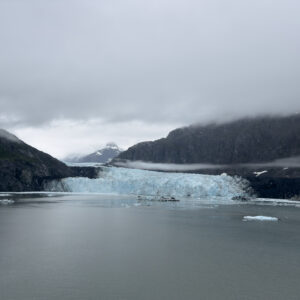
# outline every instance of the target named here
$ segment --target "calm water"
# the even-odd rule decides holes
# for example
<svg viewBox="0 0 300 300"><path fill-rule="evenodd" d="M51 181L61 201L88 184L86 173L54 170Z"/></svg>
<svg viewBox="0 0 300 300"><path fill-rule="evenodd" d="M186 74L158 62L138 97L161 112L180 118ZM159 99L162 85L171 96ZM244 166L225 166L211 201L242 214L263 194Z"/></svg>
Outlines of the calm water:
<svg viewBox="0 0 300 300"><path fill-rule="evenodd" d="M81 195L73 196L42 198L29 196L21 198L12 205L0 205L0 300L49 299L140 299L300 299L300 208L284 206L258 205L187 205L160 203L153 205L147 203L137 204L135 199ZM264 215L280 217L280 222L242 222L243 215Z"/></svg>

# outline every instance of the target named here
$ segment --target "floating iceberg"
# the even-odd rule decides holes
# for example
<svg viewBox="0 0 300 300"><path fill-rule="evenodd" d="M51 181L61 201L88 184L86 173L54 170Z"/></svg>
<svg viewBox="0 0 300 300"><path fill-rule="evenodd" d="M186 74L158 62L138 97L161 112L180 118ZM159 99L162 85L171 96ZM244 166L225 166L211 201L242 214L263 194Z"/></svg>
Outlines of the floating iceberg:
<svg viewBox="0 0 300 300"><path fill-rule="evenodd" d="M99 174L99 178L93 179L78 177L67 178L57 181L48 182L45 187L46 191L65 192L88 193L121 194L132 195L141 195L157 197L175 197L176 199L185 198L225 197L229 199L235 196L247 196L247 191L248 182L240 178L232 177L224 174L218 176L194 174L159 172L133 169L113 167L103 167Z"/></svg>
<svg viewBox="0 0 300 300"><path fill-rule="evenodd" d="M245 221L278 221L278 218L277 217L263 216L244 216L243 219Z"/></svg>

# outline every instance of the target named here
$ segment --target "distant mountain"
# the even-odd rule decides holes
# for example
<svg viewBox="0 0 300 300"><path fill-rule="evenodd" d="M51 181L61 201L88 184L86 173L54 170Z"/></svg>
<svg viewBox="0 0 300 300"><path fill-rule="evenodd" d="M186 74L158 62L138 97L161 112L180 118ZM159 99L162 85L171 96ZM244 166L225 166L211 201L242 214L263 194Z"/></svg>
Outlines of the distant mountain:
<svg viewBox="0 0 300 300"><path fill-rule="evenodd" d="M285 117L262 117L243 119L228 123L222 124L196 125L177 129L169 133L167 137L151 142L143 142L135 145L120 154L117 159L163 163L189 164L194 163L229 164L269 162L275 160L287 157L294 157L300 155L300 115L296 115Z"/></svg>
<svg viewBox="0 0 300 300"><path fill-rule="evenodd" d="M73 176L80 176L95 177L96 171L86 168L70 168L60 161L47 154L36 149L23 142L15 136L0 128L0 191L41 191L43 188L43 181L45 180L58 179Z"/></svg>
<svg viewBox="0 0 300 300"><path fill-rule="evenodd" d="M65 159L65 161L69 162L78 163L106 163L110 161L114 158L118 156L122 151L115 143L107 143L105 147L95 152L85 156L71 158L71 157Z"/></svg>

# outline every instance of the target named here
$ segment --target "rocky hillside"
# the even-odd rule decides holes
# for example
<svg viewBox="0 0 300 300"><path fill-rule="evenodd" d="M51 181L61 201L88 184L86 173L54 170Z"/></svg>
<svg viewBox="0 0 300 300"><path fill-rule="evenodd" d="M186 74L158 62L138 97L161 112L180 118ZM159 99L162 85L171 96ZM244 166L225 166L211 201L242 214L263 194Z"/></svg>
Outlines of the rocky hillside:
<svg viewBox="0 0 300 300"><path fill-rule="evenodd" d="M95 169L81 168L70 168L63 163L49 155L34 148L26 144L15 136L0 128L0 191L31 191L42 190L42 184L44 180L53 179L57 179L72 176L83 176L94 177Z"/></svg>
<svg viewBox="0 0 300 300"><path fill-rule="evenodd" d="M193 126L177 129L169 133L168 137L151 142L144 142L133 146L119 155L117 159L134 160L138 160L151 162L170 163L177 163L179 164L190 163L233 164L246 163L254 163L267 162L282 158L300 156L300 114L288 117L264 117L249 119L245 119L223 124L211 124L204 126Z"/></svg>

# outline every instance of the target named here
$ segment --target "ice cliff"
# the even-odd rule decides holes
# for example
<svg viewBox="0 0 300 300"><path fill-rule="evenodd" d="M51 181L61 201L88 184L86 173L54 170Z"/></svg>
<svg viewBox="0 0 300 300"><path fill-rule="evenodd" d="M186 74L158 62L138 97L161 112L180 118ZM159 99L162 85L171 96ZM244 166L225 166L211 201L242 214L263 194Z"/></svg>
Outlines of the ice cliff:
<svg viewBox="0 0 300 300"><path fill-rule="evenodd" d="M216 176L196 174L176 173L159 172L124 168L110 167L104 167L99 173L99 178L93 179L78 177L74 177L66 178L61 180L51 181L47 183L45 189L49 191L85 193L123 194L132 195L141 195L157 197L174 197L178 199L183 198L224 197L229 198L243 196L247 196L247 183L244 179L229 176L225 174Z"/></svg>

